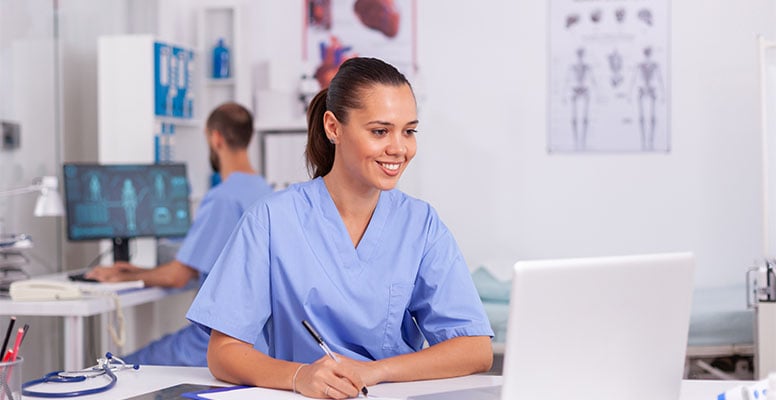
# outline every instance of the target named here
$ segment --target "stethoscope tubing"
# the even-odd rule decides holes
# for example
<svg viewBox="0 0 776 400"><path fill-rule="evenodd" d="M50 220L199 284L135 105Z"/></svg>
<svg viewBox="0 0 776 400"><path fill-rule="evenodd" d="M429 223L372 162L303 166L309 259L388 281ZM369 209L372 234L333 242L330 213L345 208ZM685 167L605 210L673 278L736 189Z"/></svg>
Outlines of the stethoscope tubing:
<svg viewBox="0 0 776 400"><path fill-rule="evenodd" d="M104 392L114 387L117 382L117 378L111 369L107 364L103 369L105 374L110 378L110 382L102 386L88 389L66 392L40 392L27 389L28 387L44 383L68 383L81 382L86 380L86 376L78 376L66 377L58 375L62 371L58 371L47 374L44 377L26 382L22 386L22 395L31 397L52 398L66 398L90 395Z"/></svg>
<svg viewBox="0 0 776 400"><path fill-rule="evenodd" d="M62 375L65 371L57 371L51 372L38 379L36 379L23 383L22 388L22 395L31 397L52 398L65 398L85 396L104 392L114 387L117 382L117 378L112 368L111 362L114 357L109 352L106 355L107 360L103 363L101 358L100 364L103 370L93 375L87 375L88 372L94 371L98 371L100 367L76 372L83 374L81 375ZM111 381L102 386L86 389L67 392L40 392L28 389L29 387L45 383L69 383L82 382L89 378L93 378L101 375L107 375ZM126 368L138 369L140 365L128 366L120 359L118 359L121 363L117 369Z"/></svg>

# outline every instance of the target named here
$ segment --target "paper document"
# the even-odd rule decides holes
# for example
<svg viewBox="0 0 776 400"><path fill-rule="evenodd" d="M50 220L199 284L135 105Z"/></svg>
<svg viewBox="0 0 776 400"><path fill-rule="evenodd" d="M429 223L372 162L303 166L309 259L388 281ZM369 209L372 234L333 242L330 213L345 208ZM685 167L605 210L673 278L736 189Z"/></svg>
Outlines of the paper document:
<svg viewBox="0 0 776 400"><path fill-rule="evenodd" d="M208 393L202 393L198 394L198 398L217 400L231 400L252 399L275 400L298 399L306 398L304 396L287 391L270 389L257 387L250 387L248 388L242 388L231 390Z"/></svg>
<svg viewBox="0 0 776 400"><path fill-rule="evenodd" d="M137 289L144 288L144 283L141 279L136 281L116 282L112 283L98 282L73 282L78 288L87 293L94 292L117 292L129 289Z"/></svg>
<svg viewBox="0 0 776 400"><path fill-rule="evenodd" d="M257 387L251 387L247 388L241 388L237 389L210 393L204 393L198 394L199 398L215 400L251 400L255 399L270 400L290 400L307 399L303 395L294 393L290 391L270 389ZM403 400L398 398L394 398L374 396L370 394L367 398L379 400Z"/></svg>

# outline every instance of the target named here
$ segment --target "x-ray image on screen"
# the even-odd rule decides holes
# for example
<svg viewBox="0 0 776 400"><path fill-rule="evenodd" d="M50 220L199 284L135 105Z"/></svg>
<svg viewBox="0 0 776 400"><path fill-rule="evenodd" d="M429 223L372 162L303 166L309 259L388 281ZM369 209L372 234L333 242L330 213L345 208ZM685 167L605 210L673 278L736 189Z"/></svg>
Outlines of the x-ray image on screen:
<svg viewBox="0 0 776 400"><path fill-rule="evenodd" d="M184 236L190 227L189 196L190 191L184 164L121 165L66 164L64 168L64 182L67 213L67 231L69 240L87 240L119 238Z"/></svg>

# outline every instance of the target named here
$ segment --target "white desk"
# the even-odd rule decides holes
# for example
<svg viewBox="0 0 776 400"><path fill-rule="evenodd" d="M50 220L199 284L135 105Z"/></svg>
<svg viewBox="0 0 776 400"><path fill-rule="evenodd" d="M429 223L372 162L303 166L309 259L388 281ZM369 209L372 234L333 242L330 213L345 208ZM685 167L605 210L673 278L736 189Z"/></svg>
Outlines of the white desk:
<svg viewBox="0 0 776 400"><path fill-rule="evenodd" d="M115 387L107 392L78 398L84 400L124 399L182 383L188 383L221 386L230 386L213 378L207 368L143 366L138 371L126 370L117 373L118 381ZM460 389L489 386L501 384L503 377L490 375L474 375L466 377L427 381L381 384L369 388L370 395L398 398L404 398L408 396L434 393ZM747 382L686 380L682 382L680 400L714 400L718 394L730 388ZM305 398L300 395L294 395L285 391L276 391L277 397L267 396L267 400L287 398ZM51 391L57 389L62 391L79 389L71 386L76 384L48 384L53 387L44 391ZM104 382L96 382L99 387ZM44 390L39 386L35 390ZM23 398L32 400L31 396Z"/></svg>
<svg viewBox="0 0 776 400"><path fill-rule="evenodd" d="M105 296L89 296L77 300L21 302L13 301L9 298L0 298L0 315L11 316L51 316L64 318L64 369L69 370L79 369L84 367L82 358L85 353L84 348L84 318L113 311L115 306L112 298ZM122 308L130 307L156 301L171 295L194 289L165 289L153 287L149 288L127 290L119 292L119 297Z"/></svg>

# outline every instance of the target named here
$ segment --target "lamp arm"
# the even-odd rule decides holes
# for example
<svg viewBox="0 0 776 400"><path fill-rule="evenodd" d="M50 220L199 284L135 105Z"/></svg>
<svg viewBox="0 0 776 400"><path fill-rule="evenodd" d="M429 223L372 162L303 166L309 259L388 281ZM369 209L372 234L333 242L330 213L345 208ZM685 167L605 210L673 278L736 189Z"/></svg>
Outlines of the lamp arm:
<svg viewBox="0 0 776 400"><path fill-rule="evenodd" d="M42 186L35 184L29 186L21 188L13 189L2 191L0 191L0 197L14 196L15 195L40 191L41 187Z"/></svg>

